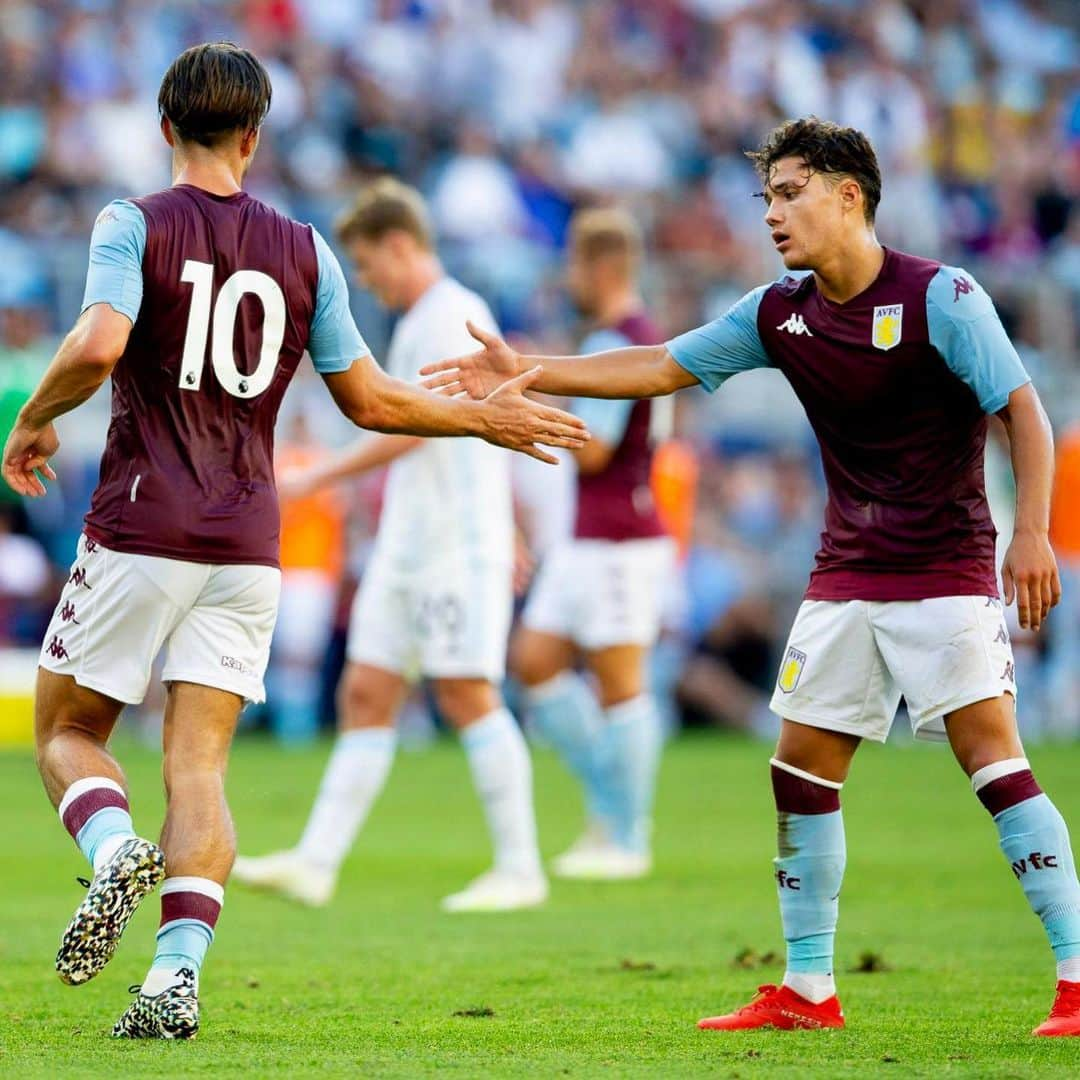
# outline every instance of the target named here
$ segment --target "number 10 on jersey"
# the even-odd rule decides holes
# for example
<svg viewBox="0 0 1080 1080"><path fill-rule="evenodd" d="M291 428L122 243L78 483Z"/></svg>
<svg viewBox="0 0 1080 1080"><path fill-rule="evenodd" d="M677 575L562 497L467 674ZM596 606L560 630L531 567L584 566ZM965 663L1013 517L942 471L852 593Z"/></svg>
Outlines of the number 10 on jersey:
<svg viewBox="0 0 1080 1080"><path fill-rule="evenodd" d="M198 391L201 385L207 342L209 337L211 362L218 382L231 396L251 399L265 391L272 381L285 332L286 314L284 296L278 284L268 274L252 270L237 270L223 283L217 297L213 303L213 264L186 259L181 274L181 281L193 284L192 297L181 362L179 385L181 390ZM248 293L258 296L263 310L263 332L258 364L250 374L244 374L237 367L234 354L234 332L240 301Z"/></svg>

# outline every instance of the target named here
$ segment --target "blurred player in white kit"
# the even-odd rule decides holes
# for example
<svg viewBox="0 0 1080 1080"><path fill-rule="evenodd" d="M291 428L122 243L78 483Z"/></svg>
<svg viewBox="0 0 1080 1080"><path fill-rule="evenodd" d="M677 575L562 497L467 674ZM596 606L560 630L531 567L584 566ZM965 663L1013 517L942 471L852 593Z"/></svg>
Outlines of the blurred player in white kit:
<svg viewBox="0 0 1080 1080"><path fill-rule="evenodd" d="M392 436L369 438L319 466L283 477L281 494L295 496L384 465L391 465L375 548L354 603L349 630L346 667L339 689L339 735L304 833L295 849L236 861L233 878L315 906L326 903L333 894L341 864L387 779L395 752L397 715L417 675L430 679L439 711L458 730L484 808L494 845L494 868L442 902L446 911L510 910L542 904L549 892L538 854L529 751L517 724L499 695L512 611L513 522L509 455L477 439L437 440ZM494 319L484 300L445 274L435 252L426 210L418 191L385 177L366 187L338 223L338 237L356 264L359 279L387 308L403 313L392 335L387 370L412 382L426 363L471 346L466 321L495 332Z"/></svg>

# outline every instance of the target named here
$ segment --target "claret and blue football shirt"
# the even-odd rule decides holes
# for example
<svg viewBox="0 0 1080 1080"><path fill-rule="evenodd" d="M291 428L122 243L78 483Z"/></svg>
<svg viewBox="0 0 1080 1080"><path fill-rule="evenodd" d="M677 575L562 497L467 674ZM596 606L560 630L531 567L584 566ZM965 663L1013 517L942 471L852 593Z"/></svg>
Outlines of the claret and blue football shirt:
<svg viewBox="0 0 1080 1080"><path fill-rule="evenodd" d="M820 295L813 275L791 276L749 292L718 320L671 340L666 347L674 359L711 391L738 371L771 366L783 371L803 405L820 444L828 490L824 533L806 596L810 599L912 600L949 595L996 596L995 532L984 493L983 463L988 414L1002 410L1012 392L1030 380L986 293L966 271L887 249L879 276L863 293L840 305Z"/></svg>

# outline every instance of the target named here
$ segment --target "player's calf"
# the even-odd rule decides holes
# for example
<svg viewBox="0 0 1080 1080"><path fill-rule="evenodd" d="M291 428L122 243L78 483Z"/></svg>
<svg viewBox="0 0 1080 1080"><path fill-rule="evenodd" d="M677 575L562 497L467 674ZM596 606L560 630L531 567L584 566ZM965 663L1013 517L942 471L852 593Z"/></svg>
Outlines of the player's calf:
<svg viewBox="0 0 1080 1080"><path fill-rule="evenodd" d="M841 784L823 779L773 757L772 780L778 820L778 854L773 864L787 949L787 964L782 986L760 987L759 997L735 1012L701 1021L699 1027L711 1030L737 1030L769 1026L781 1029L843 1027L843 1015L835 992L833 957L839 895L845 866L846 850L839 795Z"/></svg>
<svg viewBox="0 0 1080 1080"><path fill-rule="evenodd" d="M1080 1035L1080 893L1068 829L1060 813L1037 784L1026 758L1010 758L978 769L971 777L973 789L993 818L999 837L1000 845L1034 912L1042 921L1057 962L1058 995L1049 1019L1034 1032L1041 1035Z"/></svg>

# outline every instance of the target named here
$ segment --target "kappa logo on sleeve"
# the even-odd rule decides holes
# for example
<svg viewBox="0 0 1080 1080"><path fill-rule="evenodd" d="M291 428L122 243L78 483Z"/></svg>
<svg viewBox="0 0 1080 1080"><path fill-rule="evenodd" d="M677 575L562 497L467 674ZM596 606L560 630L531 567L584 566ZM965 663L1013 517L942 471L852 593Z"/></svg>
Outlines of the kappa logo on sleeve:
<svg viewBox="0 0 1080 1080"><path fill-rule="evenodd" d="M793 647L789 647L782 665L778 681L779 689L784 693L791 693L797 686L807 659L807 653Z"/></svg>
<svg viewBox="0 0 1080 1080"><path fill-rule="evenodd" d="M966 278L961 276L953 278L954 292L954 304L958 301L961 295L966 295L972 293L974 289L973 283Z"/></svg>
<svg viewBox="0 0 1080 1080"><path fill-rule="evenodd" d="M875 347L884 351L889 350L900 344L902 337L903 304L886 305L874 307L872 334L872 342Z"/></svg>

